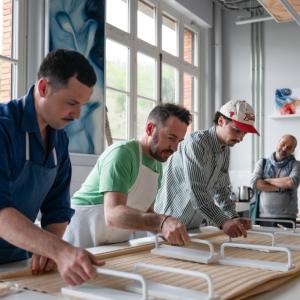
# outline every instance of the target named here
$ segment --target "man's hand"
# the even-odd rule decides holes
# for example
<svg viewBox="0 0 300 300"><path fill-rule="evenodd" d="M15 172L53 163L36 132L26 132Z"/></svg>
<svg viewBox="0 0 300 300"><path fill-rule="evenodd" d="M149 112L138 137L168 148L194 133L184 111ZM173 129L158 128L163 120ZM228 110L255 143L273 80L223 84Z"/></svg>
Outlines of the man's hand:
<svg viewBox="0 0 300 300"><path fill-rule="evenodd" d="M96 277L96 271L93 265L97 266L101 266L105 264L105 262L99 259L87 251L76 247L68 246L62 253L58 253L56 261L57 267L60 274L64 281L68 284L72 286L78 285L88 280Z"/></svg>
<svg viewBox="0 0 300 300"><path fill-rule="evenodd" d="M246 238L247 236L247 230L251 228L251 222L249 219L239 218L235 218L225 221L222 225L222 229L224 232L225 233L231 237L237 237L242 236Z"/></svg>
<svg viewBox="0 0 300 300"><path fill-rule="evenodd" d="M164 222L161 229L161 232L166 240L171 244L176 245L183 245L190 241L188 234L185 227L179 220L175 218L170 216Z"/></svg>
<svg viewBox="0 0 300 300"><path fill-rule="evenodd" d="M31 261L31 270L33 275L36 275L44 273L50 272L56 269L56 265L54 261L49 258L35 254L33 254Z"/></svg>

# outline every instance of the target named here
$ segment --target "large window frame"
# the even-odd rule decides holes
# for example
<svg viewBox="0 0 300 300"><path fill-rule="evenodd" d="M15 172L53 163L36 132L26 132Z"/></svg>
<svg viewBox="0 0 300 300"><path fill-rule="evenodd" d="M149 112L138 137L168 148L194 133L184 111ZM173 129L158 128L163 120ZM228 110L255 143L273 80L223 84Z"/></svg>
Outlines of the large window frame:
<svg viewBox="0 0 300 300"><path fill-rule="evenodd" d="M192 109L192 114L196 113L198 120L202 117L199 114L203 101L201 101L202 92L201 77L202 72L201 69L201 53L204 48L202 34L203 29L194 24L191 20L164 1L150 0L141 0L156 9L156 45L152 45L137 37L137 18L138 0L128 0L129 4L129 32L125 32L114 26L106 22L106 38L128 47L129 51L129 72L130 76L128 97L129 96L127 116L128 139L137 138L137 131L136 127L137 121L137 101L138 97L137 88L137 57L138 53L142 53L155 59L157 63L156 68L156 104L160 103L161 95L160 96L161 88L160 86L161 68L162 63L167 64L177 69L179 75L178 80L179 84L178 89L176 103L183 104L183 98L184 94L183 85L183 74L188 74L196 78L196 85L193 92L193 99L192 107L196 107L196 110ZM162 14L176 19L178 28L177 33L177 40L182 42L178 47L178 57L168 53L162 50L162 34L160 29L162 28ZM195 50L195 65L189 63L184 60L183 53L183 36L185 28L193 32L196 37ZM197 122L192 124L190 130L194 131L200 129L202 122ZM105 90L111 88L105 84Z"/></svg>
<svg viewBox="0 0 300 300"><path fill-rule="evenodd" d="M12 0L12 35L11 46L12 50L11 55L0 55L0 60L10 64L12 69L10 86L11 90L10 89L11 99L15 98L19 97L25 93L26 89L26 67L27 53L26 49L27 41L27 18L28 0ZM9 99L0 99L0 102L11 100Z"/></svg>

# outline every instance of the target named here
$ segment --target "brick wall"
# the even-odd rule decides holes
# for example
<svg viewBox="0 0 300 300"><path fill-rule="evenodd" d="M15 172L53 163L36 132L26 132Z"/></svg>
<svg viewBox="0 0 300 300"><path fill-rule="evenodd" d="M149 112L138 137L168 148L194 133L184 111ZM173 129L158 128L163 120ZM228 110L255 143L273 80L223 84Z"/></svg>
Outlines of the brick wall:
<svg viewBox="0 0 300 300"><path fill-rule="evenodd" d="M0 13L2 16L2 32L3 32L1 41L2 47L1 55L11 57L12 49L12 0L2 0L2 10ZM0 60L0 102L3 102L11 98L11 69L12 65L10 63Z"/></svg>
<svg viewBox="0 0 300 300"><path fill-rule="evenodd" d="M192 108L192 100L193 84L192 79L193 77L187 74L184 74L183 80L184 92L183 90L184 100L184 106L187 108L191 110ZM190 30L185 30L184 33L184 60L190 63L193 63L193 57L192 59L193 53L193 34Z"/></svg>
<svg viewBox="0 0 300 300"><path fill-rule="evenodd" d="M192 105L193 97L193 76L192 76L188 74L184 74L183 79L183 94L184 100L183 98L184 105L186 108L192 111L193 109ZM193 53L194 55L193 43L194 33L188 30L184 30L184 61L188 62L192 64L193 63ZM191 124L188 128L188 132L191 132L192 127Z"/></svg>

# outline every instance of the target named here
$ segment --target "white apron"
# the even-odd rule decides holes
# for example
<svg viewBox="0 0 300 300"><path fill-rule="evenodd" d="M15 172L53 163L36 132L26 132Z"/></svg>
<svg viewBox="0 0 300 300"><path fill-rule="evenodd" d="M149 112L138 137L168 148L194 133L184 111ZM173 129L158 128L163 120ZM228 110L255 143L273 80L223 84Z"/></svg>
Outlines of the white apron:
<svg viewBox="0 0 300 300"><path fill-rule="evenodd" d="M109 227L105 223L104 208L104 204L99 204L97 205L72 205L72 208L75 209L75 213L64 235L64 239L74 245L80 247L85 248L98 246L104 244L108 244L128 241L130 234L131 236L132 231ZM136 181L128 193L127 198L127 206L146 212L150 207L155 199L157 191L159 174L146 167L142 163L142 150L141 145L139 145L140 159L139 171Z"/></svg>

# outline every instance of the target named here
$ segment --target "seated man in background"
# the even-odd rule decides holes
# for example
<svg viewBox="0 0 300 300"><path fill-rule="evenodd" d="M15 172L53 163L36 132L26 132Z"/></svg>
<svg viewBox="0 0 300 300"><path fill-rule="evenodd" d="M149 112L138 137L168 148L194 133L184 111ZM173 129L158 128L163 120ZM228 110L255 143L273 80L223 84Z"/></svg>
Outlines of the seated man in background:
<svg viewBox="0 0 300 300"><path fill-rule="evenodd" d="M172 104L163 104L155 107L150 113L146 124L144 137L139 141L133 140L113 144L103 152L79 191L75 193L72 199L72 206L75 210L75 215L67 229L64 238L72 244L82 247L91 247L100 245L127 241L133 231L150 231L160 233L172 244L185 244L189 238L184 226L177 219L153 212L153 204L160 182L162 170L162 162L166 161L177 149L178 145L184 138L187 128L191 121L191 115L189 111L179 106Z"/></svg>
<svg viewBox="0 0 300 300"><path fill-rule="evenodd" d="M216 112L214 120L215 126L207 130L196 131L188 135L180 145L178 150L170 159L163 176L161 187L157 195L154 210L158 213L170 215L177 218L185 225L187 229L199 228L204 216L209 223L211 221L231 237L246 236L246 230L250 228L250 221L245 219L239 218L234 206L235 205L230 199L230 181L228 171L229 165L230 147L242 141L247 132L254 133L258 133L254 127L254 113L252 107L245 101L238 100L236 101L231 101L222 106L220 111Z"/></svg>
<svg viewBox="0 0 300 300"><path fill-rule="evenodd" d="M295 222L298 211L298 204L297 189L299 185L300 177L300 162L296 161L293 155L295 149L297 145L297 141L295 137L291 135L284 135L280 139L275 152L263 163L263 159L259 160L256 165L251 181L251 185L256 191L260 192L259 209L258 218L279 219L291 220ZM278 222L259 222L259 224L266 226L277 226ZM288 227L292 227L290 223L278 223Z"/></svg>
<svg viewBox="0 0 300 300"><path fill-rule="evenodd" d="M64 280L71 285L80 284L96 276L96 271L93 265L103 265L101 261L87 251L74 247L62 240L62 235L74 212L70 207L70 198L69 191L71 176L71 166L68 150L68 138L63 128L72 121L79 118L82 105L88 102L96 82L96 76L92 67L84 56L74 51L60 49L49 53L40 66L37 82L31 87L26 96L0 105L0 257L0 264L27 259L32 256L31 265L32 273L36 274L50 271L57 268ZM33 223L41 210L41 229Z"/></svg>

